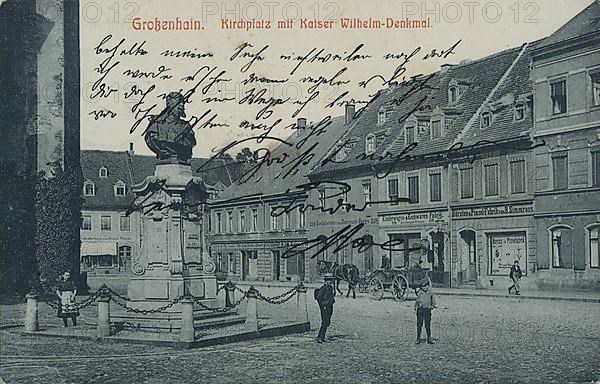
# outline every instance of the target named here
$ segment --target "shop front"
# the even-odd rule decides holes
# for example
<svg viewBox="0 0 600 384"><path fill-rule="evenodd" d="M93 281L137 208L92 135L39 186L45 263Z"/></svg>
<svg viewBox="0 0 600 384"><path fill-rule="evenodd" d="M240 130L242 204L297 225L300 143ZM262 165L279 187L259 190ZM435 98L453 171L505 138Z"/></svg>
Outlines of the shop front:
<svg viewBox="0 0 600 384"><path fill-rule="evenodd" d="M380 213L379 221L380 229L380 242L395 240L394 246L386 250L379 248L375 251L380 254L376 258L379 265L383 265L389 261L389 265L393 268L411 265L411 258L414 258L415 254L422 252L419 248L423 239L427 239L430 249L429 256L421 260L421 267L431 270L431 277L434 284L442 286L449 286L449 270L447 270L446 254L447 244L449 239L448 234L449 229L448 210L412 211L408 212Z"/></svg>
<svg viewBox="0 0 600 384"><path fill-rule="evenodd" d="M452 212L453 226L455 235L453 241L454 253L453 268L453 281L458 285L473 285L491 287L500 284L503 288L509 281L510 270L515 261L519 261L524 277L531 271L535 269L535 243L533 214L534 210L532 202L489 205L465 206L453 208Z"/></svg>

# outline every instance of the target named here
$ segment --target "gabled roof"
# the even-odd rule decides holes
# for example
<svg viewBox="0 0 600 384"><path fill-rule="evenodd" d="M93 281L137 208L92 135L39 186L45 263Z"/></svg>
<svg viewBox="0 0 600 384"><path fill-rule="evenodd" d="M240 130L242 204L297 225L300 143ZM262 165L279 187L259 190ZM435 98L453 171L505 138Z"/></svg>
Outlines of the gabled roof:
<svg viewBox="0 0 600 384"><path fill-rule="evenodd" d="M600 3L598 0L594 0L590 5L574 17L555 32L541 42L536 48L541 49L558 43L563 42L600 31Z"/></svg>
<svg viewBox="0 0 600 384"><path fill-rule="evenodd" d="M125 208L130 205L134 198L130 188L126 188L126 192L125 196L115 196L113 186L119 180L123 181L126 185L131 186L133 175L128 164L130 155L126 152L118 152L95 150L81 150L81 164L84 182L89 180L93 182L95 186L95 196L83 196L84 200L84 208L98 207L99 208L104 207ZM107 177L103 178L99 177L99 171L101 167L106 167L107 171Z"/></svg>
<svg viewBox="0 0 600 384"><path fill-rule="evenodd" d="M154 156L136 155L127 151L81 150L81 164L84 182L88 180L93 182L95 186L95 196L83 196L84 200L83 209L109 209L124 210L130 206L135 197L131 190L131 186L142 182L146 177L154 174L156 160ZM241 172L241 165L229 160L218 159L214 160L210 168L203 169L199 172L194 172L208 159L194 158L192 162L192 170L195 176L200 176L207 184L228 186ZM113 187L119 180L126 184L126 196L115 196ZM106 178L99 177L99 169L106 166L108 173Z"/></svg>
<svg viewBox="0 0 600 384"><path fill-rule="evenodd" d="M486 105L493 114L492 124L488 127L481 127L479 119L475 116L474 123L467 127L460 137L462 143L468 147L482 141L489 141L493 142L512 139L529 137L533 124L532 101L533 86L530 76L531 51L533 50L533 45L528 45L506 75L505 79L493 93ZM515 108L519 103L526 108L524 120L515 121Z"/></svg>
<svg viewBox="0 0 600 384"><path fill-rule="evenodd" d="M519 56L522 47L518 47L503 51L481 59L453 66L445 70L423 77L427 80L421 88L415 91L411 89L415 84L399 85L389 90L381 91L380 97L364 109L341 141L348 137L357 137L356 144L348 153L344 163L330 163L315 170L314 173L337 171L349 168L379 164L401 154L410 143L405 143L404 124L413 111L418 120L428 121L436 107L439 107L451 124L443 127L444 133L441 138L431 139L429 129L423 126L418 136L418 145L410 151L410 155L420 155L433 154L449 149L474 116L477 115L482 104L494 90L501 87L500 81ZM366 135L373 133L378 137L377 150L372 158L364 159ZM448 86L454 79L461 85L461 95L458 101L448 106ZM383 125L377 125L377 114L381 107L391 109L390 116Z"/></svg>
<svg viewBox="0 0 600 384"><path fill-rule="evenodd" d="M284 159L280 162L276 161L269 165L265 163L250 177L243 177L235 182L219 195L219 200L235 198L255 194L270 195L284 193L289 189L294 192L296 186L310 182L306 176L314 166L316 166L331 144L337 142L347 128L344 124L344 117L333 117L329 122L320 126L316 129L310 129L318 126L318 122L309 123L306 129L296 129L292 135L285 140L291 145L281 144L271 151L269 159ZM295 167L297 159L306 153L305 161ZM315 145L310 154L306 152ZM294 167L297 171L290 172ZM265 153L261 153L261 158ZM252 173L251 169L248 174Z"/></svg>

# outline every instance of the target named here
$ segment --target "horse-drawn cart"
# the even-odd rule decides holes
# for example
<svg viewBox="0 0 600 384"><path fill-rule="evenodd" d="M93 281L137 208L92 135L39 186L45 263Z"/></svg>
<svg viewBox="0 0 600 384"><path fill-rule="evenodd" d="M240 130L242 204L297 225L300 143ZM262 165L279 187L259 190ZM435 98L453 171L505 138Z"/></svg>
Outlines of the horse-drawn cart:
<svg viewBox="0 0 600 384"><path fill-rule="evenodd" d="M415 293L421 287L427 284L431 284L431 281L426 270L416 266L409 268L404 267L388 269L379 269L372 272L366 283L367 289L373 299L380 300L384 297L385 292L391 292L395 300L403 301L407 298L409 289L414 289Z"/></svg>

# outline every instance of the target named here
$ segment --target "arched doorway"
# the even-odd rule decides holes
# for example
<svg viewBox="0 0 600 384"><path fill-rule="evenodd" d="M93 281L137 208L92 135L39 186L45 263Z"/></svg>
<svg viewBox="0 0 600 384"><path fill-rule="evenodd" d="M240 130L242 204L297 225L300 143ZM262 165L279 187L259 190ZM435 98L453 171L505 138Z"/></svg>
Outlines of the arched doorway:
<svg viewBox="0 0 600 384"><path fill-rule="evenodd" d="M458 269L459 281L463 283L469 283L476 282L478 277L477 272L476 233L473 229L467 228L458 232L458 242L457 246L458 254Z"/></svg>

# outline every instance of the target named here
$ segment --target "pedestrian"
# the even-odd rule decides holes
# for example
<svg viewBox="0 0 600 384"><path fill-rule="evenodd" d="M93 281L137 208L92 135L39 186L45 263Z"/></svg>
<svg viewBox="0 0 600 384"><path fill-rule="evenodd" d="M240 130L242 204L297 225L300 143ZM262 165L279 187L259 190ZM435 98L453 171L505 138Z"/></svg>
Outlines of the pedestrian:
<svg viewBox="0 0 600 384"><path fill-rule="evenodd" d="M522 272L520 268L518 260L514 260L514 264L511 268L510 273L510 277L513 283L508 289L508 291L509 295L510 295L513 288L515 289L516 295L520 295L520 280L522 276Z"/></svg>
<svg viewBox="0 0 600 384"><path fill-rule="evenodd" d="M75 299L77 292L77 290L71 278L69 271L65 271L62 275L56 293L60 300L60 305L58 311L58 317L63 319L64 328L68 326L67 319L70 317L74 326L78 325L76 319L79 314L75 303Z"/></svg>
<svg viewBox="0 0 600 384"><path fill-rule="evenodd" d="M416 344L421 344L421 333L423 324L424 322L427 335L427 344L434 344L431 335L431 319L432 309L436 308L436 303L434 294L429 289L429 282L427 281L421 288L417 295L417 298L415 302L415 311L417 319L417 335Z"/></svg>
<svg viewBox="0 0 600 384"><path fill-rule="evenodd" d="M391 262L390 257L385 254L383 255L382 256L381 269L383 269L387 270L391 269Z"/></svg>
<svg viewBox="0 0 600 384"><path fill-rule="evenodd" d="M335 302L334 293L334 289L332 284L334 280L333 274L327 272L324 276L325 280L323 285L319 289L316 295L316 298L320 308L321 320L321 324L318 335L316 339L317 343L323 343L325 340L326 332L331 322L331 318L333 313L333 306Z"/></svg>

